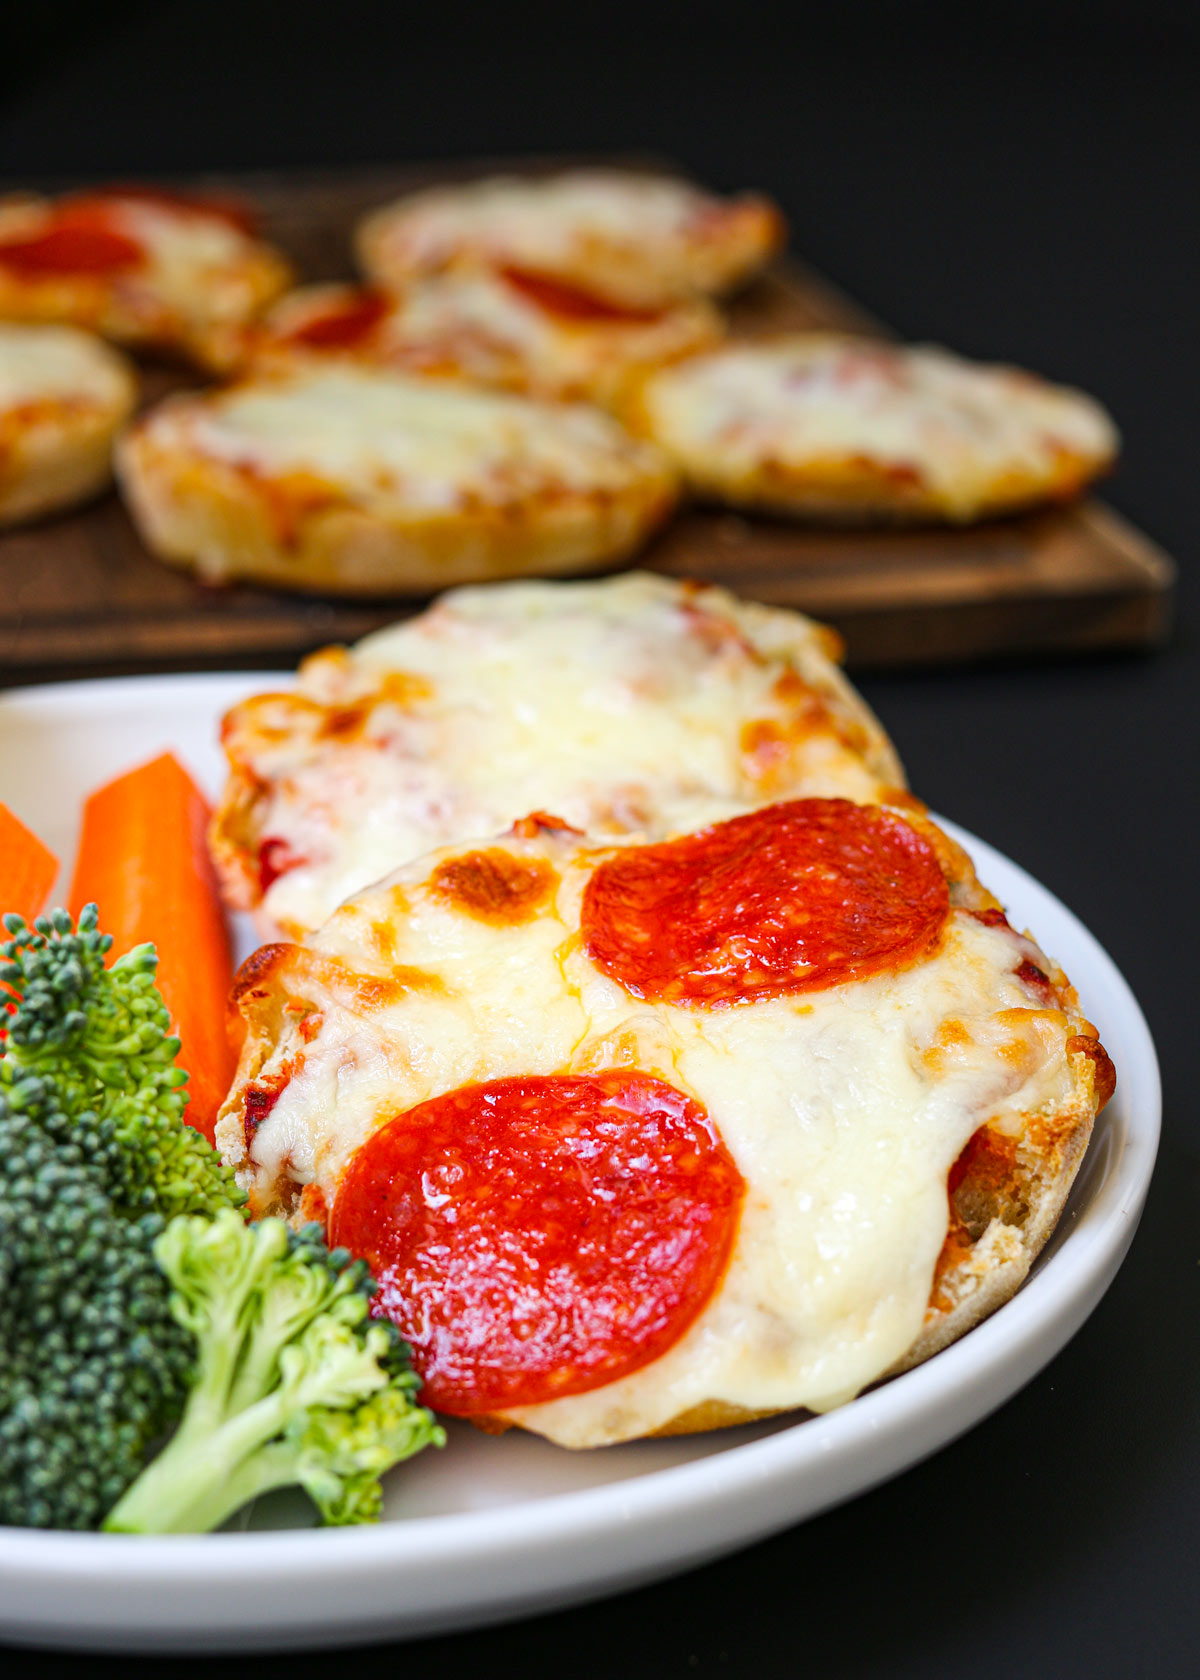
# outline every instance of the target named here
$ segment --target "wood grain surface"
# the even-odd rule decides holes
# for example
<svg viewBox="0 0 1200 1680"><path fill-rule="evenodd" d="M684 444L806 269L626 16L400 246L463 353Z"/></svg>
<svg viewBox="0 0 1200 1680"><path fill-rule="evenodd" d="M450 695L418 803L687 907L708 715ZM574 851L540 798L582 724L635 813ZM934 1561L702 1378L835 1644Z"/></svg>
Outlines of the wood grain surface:
<svg viewBox="0 0 1200 1680"><path fill-rule="evenodd" d="M639 563L668 573L717 582L764 601L801 608L836 626L846 638L850 665L882 667L1152 645L1168 634L1174 576L1172 561L1101 502L1090 502L960 529L930 528L861 532L803 529L786 521L689 508L646 550ZM352 639L420 607L420 598L346 602L241 586L215 589L162 566L146 553L115 494L79 511L0 536L0 683L152 670L287 665L323 642ZM333 279L350 273L350 230L361 213L407 187L497 167L480 165L329 174L214 176L199 184L241 194L261 207L266 234L285 248L306 278ZM781 263L732 303L733 330L745 334L821 326L883 334L884 327L811 271L791 260ZM145 368L147 401L187 382L176 370Z"/></svg>

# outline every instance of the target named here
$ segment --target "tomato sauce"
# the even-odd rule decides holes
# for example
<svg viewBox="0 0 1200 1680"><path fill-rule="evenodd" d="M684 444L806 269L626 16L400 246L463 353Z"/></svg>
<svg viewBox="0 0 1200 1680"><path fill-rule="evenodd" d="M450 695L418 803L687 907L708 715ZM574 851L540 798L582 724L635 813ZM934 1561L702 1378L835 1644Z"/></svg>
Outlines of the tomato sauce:
<svg viewBox="0 0 1200 1680"><path fill-rule="evenodd" d="M364 290L351 294L346 301L332 306L286 334L288 342L316 349L350 349L362 344L376 328L389 310L389 301L380 293Z"/></svg>
<svg viewBox="0 0 1200 1680"><path fill-rule="evenodd" d="M655 309L642 309L599 296L556 278L515 267L504 267L500 272L506 283L543 311L569 321L584 322L650 322L659 318L662 311Z"/></svg>

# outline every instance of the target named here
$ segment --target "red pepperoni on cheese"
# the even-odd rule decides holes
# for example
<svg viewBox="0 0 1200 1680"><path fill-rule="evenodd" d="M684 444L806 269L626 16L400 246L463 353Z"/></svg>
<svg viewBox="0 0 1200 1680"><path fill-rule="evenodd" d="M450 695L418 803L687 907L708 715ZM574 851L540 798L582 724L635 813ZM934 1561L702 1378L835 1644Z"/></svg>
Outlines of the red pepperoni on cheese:
<svg viewBox="0 0 1200 1680"><path fill-rule="evenodd" d="M411 1344L426 1403L454 1415L485 1414L591 1390L639 1370L669 1349L695 1320L723 1275L733 1243L744 1183L703 1109L680 1091L646 1074L624 1070L583 1076L513 1078L454 1090L398 1116L373 1133L350 1161L337 1193L329 1240L368 1260L381 1286L374 1307L392 1319Z"/></svg>
<svg viewBox="0 0 1200 1680"><path fill-rule="evenodd" d="M137 266L143 259L143 248L137 241L110 225L102 210L80 206L67 211L42 231L27 237L0 242L0 264L11 271L36 278L80 274L111 275Z"/></svg>
<svg viewBox="0 0 1200 1680"><path fill-rule="evenodd" d="M317 314L287 333L288 341L318 349L346 349L361 344L377 326L388 311L389 303L386 297L379 293L364 289L349 294L344 301L330 304L323 313Z"/></svg>
<svg viewBox="0 0 1200 1680"><path fill-rule="evenodd" d="M500 271L507 284L543 311L571 321L624 321L644 322L656 320L662 311L650 309L641 309L605 298L546 275L514 267L505 267Z"/></svg>
<svg viewBox="0 0 1200 1680"><path fill-rule="evenodd" d="M635 995L688 1005L722 1005L828 987L900 966L917 958L937 936L949 912L948 887L931 846L892 811L839 799L808 799L770 806L673 841L621 851L597 868L585 889L581 925L587 952L597 966Z"/></svg>

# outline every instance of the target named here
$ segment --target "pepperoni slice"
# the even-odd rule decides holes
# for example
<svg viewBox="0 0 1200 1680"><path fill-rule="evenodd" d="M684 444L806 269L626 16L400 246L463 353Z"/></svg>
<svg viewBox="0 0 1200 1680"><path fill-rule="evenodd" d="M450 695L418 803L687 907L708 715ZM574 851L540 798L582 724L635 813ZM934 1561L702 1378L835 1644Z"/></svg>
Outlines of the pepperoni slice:
<svg viewBox="0 0 1200 1680"><path fill-rule="evenodd" d="M659 318L661 311L624 305L589 292L547 275L514 267L505 267L500 271L507 284L543 311L571 321L606 321L649 322Z"/></svg>
<svg viewBox="0 0 1200 1680"><path fill-rule="evenodd" d="M807 799L767 807L673 841L621 851L596 869L584 891L581 928L590 959L636 996L689 1005L717 1006L828 987L902 965L916 959L937 936L949 912L948 886L930 844L893 812L840 799Z"/></svg>
<svg viewBox="0 0 1200 1680"><path fill-rule="evenodd" d="M13 239L0 243L0 266L34 277L44 277L84 273L103 274L118 272L138 265L143 259L143 249L137 241L109 225L102 209L79 206L67 211L43 231L26 238Z"/></svg>
<svg viewBox="0 0 1200 1680"><path fill-rule="evenodd" d="M318 349L345 349L361 344L379 324L389 308L388 300L380 293L364 289L353 293L343 301L329 306L325 313L318 314L286 334L291 342Z"/></svg>
<svg viewBox="0 0 1200 1680"><path fill-rule="evenodd" d="M374 1307L394 1321L411 1344L426 1403L454 1415L484 1414L591 1390L641 1369L674 1345L711 1297L732 1249L743 1188L741 1176L702 1108L683 1093L649 1075L623 1070L585 1076L515 1078L461 1088L411 1109L377 1129L352 1158L337 1193L329 1240L368 1260L381 1285Z"/></svg>

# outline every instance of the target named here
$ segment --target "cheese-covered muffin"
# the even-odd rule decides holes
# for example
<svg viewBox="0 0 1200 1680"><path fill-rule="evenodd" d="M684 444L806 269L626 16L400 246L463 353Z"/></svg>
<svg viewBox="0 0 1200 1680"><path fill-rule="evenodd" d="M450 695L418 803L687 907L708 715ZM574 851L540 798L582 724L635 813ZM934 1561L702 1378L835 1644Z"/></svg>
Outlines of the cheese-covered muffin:
<svg viewBox="0 0 1200 1680"><path fill-rule="evenodd" d="M241 205L157 188L121 186L52 199L24 194L0 200L0 319L75 323L121 343L173 352L214 371L225 371L242 358L247 324L290 282L290 267L280 253L254 235L251 214Z"/></svg>
<svg viewBox="0 0 1200 1680"><path fill-rule="evenodd" d="M113 438L136 404L137 385L133 370L121 355L84 332L68 327L34 326L0 322L0 524L11 524L66 507L95 493L110 481Z"/></svg>
<svg viewBox="0 0 1200 1680"><path fill-rule="evenodd" d="M326 1221L331 1240L368 1260L380 1284L378 1303L411 1342L428 1404L494 1427L515 1424L574 1448L707 1427L798 1408L826 1410L959 1335L1014 1292L1055 1222L1112 1081L1112 1068L1063 973L1006 919L958 846L911 809L813 797L762 808L662 842L587 840L546 815L522 820L509 835L459 844L408 865L347 902L306 944L266 946L243 969L234 996L247 1033L239 1071L216 1133L257 1211Z"/></svg>
<svg viewBox="0 0 1200 1680"><path fill-rule="evenodd" d="M358 229L358 252L366 274L383 285L398 289L414 276L457 266L495 268L568 285L586 294L636 308L659 308L693 296L722 294L749 278L783 243L784 225L778 209L756 194L721 199L677 178L612 169L581 169L540 177L502 176L434 187L404 196L367 217Z"/></svg>
<svg viewBox="0 0 1200 1680"><path fill-rule="evenodd" d="M449 592L424 613L366 638L354 647L325 649L303 662L294 690L252 696L229 711L221 732L230 772L213 824L212 845L226 895L239 908L262 906L272 923L297 935L316 928L342 900L403 862L462 837L495 833L532 810L543 809L590 833L669 832L749 806L808 792L872 800L903 788L903 770L881 726L836 666L837 636L799 614L739 600L722 590L635 572L603 581L511 583Z"/></svg>
<svg viewBox="0 0 1200 1680"><path fill-rule="evenodd" d="M1119 444L1111 419L1093 399L1013 368L974 364L932 347L903 347L861 338L810 334L727 345L650 376L634 395L625 417L667 451L696 493L736 505L807 518L854 521L933 519L960 522L1071 497L1111 465Z"/></svg>
<svg viewBox="0 0 1200 1680"><path fill-rule="evenodd" d="M249 338L249 357L256 366L274 367L296 362L341 359L423 375L450 377L553 399L585 399L611 407L637 376L717 342L723 334L722 316L708 300L696 298L654 309L635 309L613 304L563 283L508 270L479 269L418 276L395 292L343 285L306 286L284 296Z"/></svg>
<svg viewBox="0 0 1200 1680"><path fill-rule="evenodd" d="M656 446L634 438L603 412L355 366L304 366L216 392L173 396L141 419L124 438L117 457L120 482L142 535L155 555L216 582L249 577L289 589L349 594L399 594L530 572L571 573L631 555L673 508L677 492L674 471Z"/></svg>

